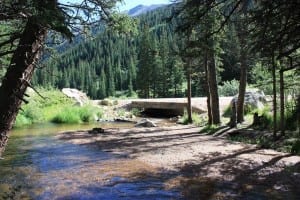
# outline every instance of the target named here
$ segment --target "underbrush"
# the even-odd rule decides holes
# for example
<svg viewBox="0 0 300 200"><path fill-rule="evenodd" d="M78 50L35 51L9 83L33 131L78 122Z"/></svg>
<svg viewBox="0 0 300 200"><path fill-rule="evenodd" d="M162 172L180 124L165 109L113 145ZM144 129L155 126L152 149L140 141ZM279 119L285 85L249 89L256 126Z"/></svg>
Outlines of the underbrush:
<svg viewBox="0 0 300 200"><path fill-rule="evenodd" d="M196 113L192 113L192 116L193 124L197 126L204 126L206 123L206 121L205 117ZM187 123L188 125L188 114L185 112L183 116L179 119L179 123L182 124L186 125Z"/></svg>
<svg viewBox="0 0 300 200"><path fill-rule="evenodd" d="M93 121L97 117L101 117L103 114L101 110L97 108L97 111L94 106L88 105L81 107L75 106L73 101L67 97L61 92L55 89L38 89L43 98L37 94L32 91L28 92L29 96L26 100L30 103L26 104L23 104L15 122L14 127L20 127L36 123L52 122L57 123L74 123L89 122Z"/></svg>
<svg viewBox="0 0 300 200"><path fill-rule="evenodd" d="M274 140L272 133L268 132L258 131L252 130L248 129L250 130L239 130L236 132L231 133L229 137L228 138L233 141L236 141L245 143L258 145L258 147L268 149L274 149L278 151L300 155L300 138L298 133L294 132L289 132L283 137L281 137L276 140Z"/></svg>

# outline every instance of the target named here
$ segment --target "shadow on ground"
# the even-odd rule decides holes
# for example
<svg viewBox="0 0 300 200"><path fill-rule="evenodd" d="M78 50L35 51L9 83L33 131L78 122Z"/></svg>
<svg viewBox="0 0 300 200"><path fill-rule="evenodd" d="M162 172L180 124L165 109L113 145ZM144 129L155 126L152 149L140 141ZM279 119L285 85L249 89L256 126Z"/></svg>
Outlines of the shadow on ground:
<svg viewBox="0 0 300 200"><path fill-rule="evenodd" d="M83 137L87 132L77 132L63 133L61 139L83 145L93 146L102 150L117 154L124 153L127 160L140 160L150 166L154 166L157 170L150 170L146 168L139 167L122 174L115 174L115 176L125 177L127 181L143 182L149 180L155 180L160 187L164 187L167 190L179 191L181 195L175 197L167 193L164 197L174 199L254 199L300 199L300 158L289 154L285 154L270 150L265 150L252 145L248 145L232 142L218 136L223 134L224 129L220 130L216 135L212 136L203 135L199 134L199 128L188 126L177 126L179 127L115 130L111 130L105 134ZM128 165L120 163L117 167L112 166L111 169L117 171L122 171L123 168L129 168ZM114 187L119 184L110 183L106 187ZM123 191L125 196L127 191Z"/></svg>

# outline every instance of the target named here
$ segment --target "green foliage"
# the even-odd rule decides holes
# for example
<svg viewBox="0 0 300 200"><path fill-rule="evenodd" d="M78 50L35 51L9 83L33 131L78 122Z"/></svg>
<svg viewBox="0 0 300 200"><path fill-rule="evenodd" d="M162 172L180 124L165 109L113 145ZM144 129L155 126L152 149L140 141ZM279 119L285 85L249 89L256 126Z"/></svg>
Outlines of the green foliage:
<svg viewBox="0 0 300 200"><path fill-rule="evenodd" d="M234 79L234 80L229 81L225 81L224 80L223 85L218 86L218 91L220 96L233 96L238 94L239 90L239 81L238 81Z"/></svg>
<svg viewBox="0 0 300 200"><path fill-rule="evenodd" d="M19 113L16 119L14 126L16 128L22 127L27 125L31 125L33 122L28 118L21 113Z"/></svg>
<svg viewBox="0 0 300 200"><path fill-rule="evenodd" d="M257 113L260 119L260 123L258 128L257 126L256 128L263 129L271 129L273 127L273 123L274 123L272 114L269 107L267 106L266 106L262 109L257 109L252 111L253 115L255 113ZM277 121L276 123L278 123Z"/></svg>
<svg viewBox="0 0 300 200"><path fill-rule="evenodd" d="M299 154L300 152L300 140L299 139L295 141L292 145L291 149L291 153L295 154Z"/></svg>
<svg viewBox="0 0 300 200"><path fill-rule="evenodd" d="M102 111L90 105L87 105L82 107L74 106L74 102L69 98L66 97L63 93L58 90L52 89L47 89L39 88L38 90L43 97L45 97L44 99L32 91L28 92L30 96L28 99L29 103L22 106L22 110L18 115L15 122L14 127L20 127L31 124L36 123L42 123L51 121L58 123L74 123L89 122L93 121L95 117L101 118L103 115Z"/></svg>
<svg viewBox="0 0 300 200"><path fill-rule="evenodd" d="M226 107L223 112L222 116L225 117L231 117L232 113L232 109L231 105L230 105ZM244 115L253 114L256 110L257 109L253 110L250 106L244 106Z"/></svg>
<svg viewBox="0 0 300 200"><path fill-rule="evenodd" d="M95 37L92 39L87 39L69 48L58 57L52 58L47 61L47 71L51 71L56 76L50 76L43 70L38 70L33 79L33 85L50 86L57 88L62 88L66 87L77 88L86 92L92 99L103 99L110 96L118 96L117 91L125 92L124 97L137 97L136 92L140 89L143 84L149 83L150 90L150 95L154 97L169 97L174 96L179 97L183 96L182 84L184 80L184 74L178 56L174 55L174 51L178 48L174 32L172 30L172 24L166 24L164 19L171 14L171 8L162 8L133 19L123 14L116 14L112 15L112 20L116 22L111 29L100 28L98 32L94 31ZM148 43L151 49L146 49L147 53L141 52L143 47L141 34L144 30L144 24L149 27L148 31L149 39ZM148 66L147 70L143 73L143 68ZM142 81L137 81L138 77ZM126 30L120 32L121 29ZM144 64L140 64L144 60ZM138 73L143 75L137 75Z"/></svg>
<svg viewBox="0 0 300 200"><path fill-rule="evenodd" d="M102 117L103 115L103 113L101 111L95 112L95 108L93 106L87 105L82 107L72 106L67 106L61 110L63 111L55 115L51 121L54 123L66 123L71 124L87 122L92 122L96 116L98 117Z"/></svg>
<svg viewBox="0 0 300 200"><path fill-rule="evenodd" d="M139 116L141 112L141 110L137 108L135 108L131 109L131 111L132 115L137 116Z"/></svg>
<svg viewBox="0 0 300 200"><path fill-rule="evenodd" d="M271 95L273 90L272 87L272 77L270 72L266 66L265 66L260 62L259 62L251 69L250 76L251 76L250 78L256 82L254 83L258 89L259 88L262 92L263 90L266 95Z"/></svg>
<svg viewBox="0 0 300 200"><path fill-rule="evenodd" d="M295 130L297 129L299 125L297 119L297 113L295 101L294 102L293 100L286 103L285 116L285 129L288 130Z"/></svg>
<svg viewBox="0 0 300 200"><path fill-rule="evenodd" d="M124 109L118 109L117 112L117 116L120 117L125 117L126 115L126 110Z"/></svg>
<svg viewBox="0 0 300 200"><path fill-rule="evenodd" d="M51 121L54 123L66 123L73 124L80 123L81 121L79 109L75 107L75 109L72 107L67 107L63 109L63 112L58 113Z"/></svg>
<svg viewBox="0 0 300 200"><path fill-rule="evenodd" d="M219 126L212 124L213 125L208 125L206 126L202 129L201 129L200 133L212 134L216 132L219 128Z"/></svg>
<svg viewBox="0 0 300 200"><path fill-rule="evenodd" d="M193 124L197 126L204 126L206 123L206 119L202 116L196 113L192 113L192 116ZM187 125L185 124L188 124L188 116L186 112L185 112L183 116L179 119L179 123Z"/></svg>

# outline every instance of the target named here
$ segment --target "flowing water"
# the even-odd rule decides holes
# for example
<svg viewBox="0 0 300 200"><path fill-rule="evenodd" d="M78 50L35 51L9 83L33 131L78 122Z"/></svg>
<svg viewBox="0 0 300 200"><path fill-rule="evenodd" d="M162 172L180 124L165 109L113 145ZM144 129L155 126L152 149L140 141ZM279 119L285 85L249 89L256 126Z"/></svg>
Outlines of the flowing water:
<svg viewBox="0 0 300 200"><path fill-rule="evenodd" d="M100 125L56 125L50 124L36 125L26 128L13 130L6 150L3 155L4 159L0 161L0 199L105 199L179 199L180 195L178 191L166 190L163 183L159 178L147 177L136 179L124 176L119 176L118 171L124 166L138 170L138 166L143 166L143 163L137 163L133 162L124 164L126 158L121 155L114 155L108 152L101 151L99 148L73 144L58 139L54 136L60 132L72 130L86 130L98 126L105 128L124 128L132 126L132 124L126 123L103 123Z"/></svg>

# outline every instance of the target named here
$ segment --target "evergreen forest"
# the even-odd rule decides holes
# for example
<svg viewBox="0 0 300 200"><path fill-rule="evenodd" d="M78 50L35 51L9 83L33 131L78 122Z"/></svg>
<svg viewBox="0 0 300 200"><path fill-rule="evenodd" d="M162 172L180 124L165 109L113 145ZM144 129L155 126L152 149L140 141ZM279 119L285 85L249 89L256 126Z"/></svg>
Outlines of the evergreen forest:
<svg viewBox="0 0 300 200"><path fill-rule="evenodd" d="M171 0L169 5L136 6L132 17L116 8L124 0L1 0L0 9L0 199L184 199L300 199L300 0Z"/></svg>

